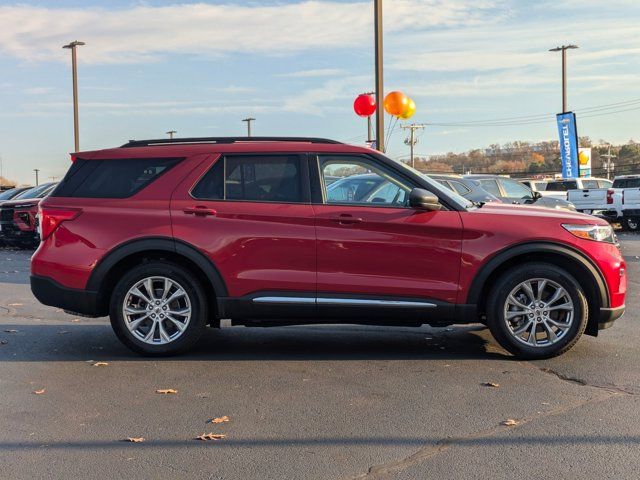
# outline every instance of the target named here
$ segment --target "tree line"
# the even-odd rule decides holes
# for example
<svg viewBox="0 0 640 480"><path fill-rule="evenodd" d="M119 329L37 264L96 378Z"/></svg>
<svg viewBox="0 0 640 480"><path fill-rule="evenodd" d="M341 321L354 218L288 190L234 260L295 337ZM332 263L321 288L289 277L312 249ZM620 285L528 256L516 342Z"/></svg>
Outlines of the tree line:
<svg viewBox="0 0 640 480"><path fill-rule="evenodd" d="M561 172L559 141L528 142L524 141L514 141L503 144L493 144L484 149L475 149L461 153L450 152L445 154L415 158L415 165L418 170L429 173L481 173L508 174L515 177L538 175L553 175ZM614 175L640 173L640 144L632 140L623 145L611 145L603 139L593 143L589 137L579 137L579 147L592 147L592 176L603 176L606 172L605 165L607 161L606 155L610 153L616 157L611 160L615 164Z"/></svg>

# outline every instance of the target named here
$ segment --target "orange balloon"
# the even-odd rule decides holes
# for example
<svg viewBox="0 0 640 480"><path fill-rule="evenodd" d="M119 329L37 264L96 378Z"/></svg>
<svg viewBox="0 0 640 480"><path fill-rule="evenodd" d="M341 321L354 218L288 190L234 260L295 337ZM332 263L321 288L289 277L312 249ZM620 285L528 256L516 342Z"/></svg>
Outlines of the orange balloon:
<svg viewBox="0 0 640 480"><path fill-rule="evenodd" d="M400 116L398 117L404 120L411 118L414 114L416 110L416 105L414 101L410 98L407 98L407 105L406 105L404 110Z"/></svg>
<svg viewBox="0 0 640 480"><path fill-rule="evenodd" d="M398 116L402 115L406 107L408 101L408 97L404 93L397 91L393 91L386 95L384 99L384 107L385 111L391 115Z"/></svg>

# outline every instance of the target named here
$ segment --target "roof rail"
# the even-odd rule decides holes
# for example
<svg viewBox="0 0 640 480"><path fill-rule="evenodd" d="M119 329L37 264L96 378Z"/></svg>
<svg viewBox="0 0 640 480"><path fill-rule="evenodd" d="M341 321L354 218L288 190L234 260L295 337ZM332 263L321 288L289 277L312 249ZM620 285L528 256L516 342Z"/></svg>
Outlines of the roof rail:
<svg viewBox="0 0 640 480"><path fill-rule="evenodd" d="M308 137L189 137L185 138L171 138L159 139L137 140L130 140L120 148L125 148L146 146L157 145L155 146L182 144L191 144L208 143L225 144L251 142L298 142L307 143L330 144L341 144L342 142L329 139Z"/></svg>

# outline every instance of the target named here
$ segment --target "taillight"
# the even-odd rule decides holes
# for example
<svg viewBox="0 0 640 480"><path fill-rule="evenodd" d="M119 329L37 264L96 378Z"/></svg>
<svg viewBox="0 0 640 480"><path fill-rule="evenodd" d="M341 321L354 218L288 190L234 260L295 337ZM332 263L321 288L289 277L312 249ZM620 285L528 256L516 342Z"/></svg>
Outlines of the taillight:
<svg viewBox="0 0 640 480"><path fill-rule="evenodd" d="M72 153L70 154L71 162L73 163L75 162L77 158L76 154Z"/></svg>
<svg viewBox="0 0 640 480"><path fill-rule="evenodd" d="M613 197L614 191L613 189L609 189L607 190L606 199L606 203L609 204L613 204Z"/></svg>
<svg viewBox="0 0 640 480"><path fill-rule="evenodd" d="M44 240L50 236L59 226L63 222L72 220L76 218L80 215L81 211L80 209L49 207L39 207L39 215L41 239Z"/></svg>

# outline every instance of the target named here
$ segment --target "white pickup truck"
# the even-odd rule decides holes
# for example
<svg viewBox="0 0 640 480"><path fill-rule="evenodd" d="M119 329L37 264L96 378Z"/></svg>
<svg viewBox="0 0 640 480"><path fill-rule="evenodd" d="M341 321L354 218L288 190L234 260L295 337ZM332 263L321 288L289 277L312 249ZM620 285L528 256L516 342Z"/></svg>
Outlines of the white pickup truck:
<svg viewBox="0 0 640 480"><path fill-rule="evenodd" d="M613 182L602 179L589 179L582 182L582 189L575 189L567 191L567 200L574 204L577 210L584 213L598 215L612 222L618 222L627 230L637 230L637 220L630 219L630 215L625 213L625 204L624 200L628 189L635 189L631 187L640 187L640 175L626 175L616 177ZM639 201L634 204L640 210ZM629 205L627 210L632 209Z"/></svg>
<svg viewBox="0 0 640 480"><path fill-rule="evenodd" d="M619 183L623 186L622 195L622 224L627 230L634 231L640 230L640 175L630 175L628 176L621 177L624 181Z"/></svg>

